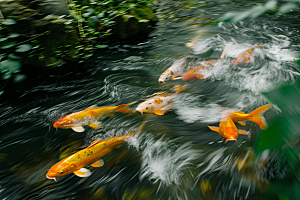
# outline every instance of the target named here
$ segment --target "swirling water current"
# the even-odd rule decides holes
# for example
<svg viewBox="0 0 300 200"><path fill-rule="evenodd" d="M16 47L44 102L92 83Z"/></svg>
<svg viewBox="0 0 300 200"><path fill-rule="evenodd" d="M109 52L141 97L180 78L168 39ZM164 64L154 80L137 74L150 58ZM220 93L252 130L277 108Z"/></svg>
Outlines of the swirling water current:
<svg viewBox="0 0 300 200"><path fill-rule="evenodd" d="M249 122L245 128L251 134L239 136L238 143L228 142L206 127L210 125L217 126L220 119L220 112L225 109L241 110L247 113L269 102L261 93L270 91L286 83L294 83L300 75L295 62L299 54L299 20L292 14L277 16L268 14L256 19L251 19L236 23L222 22L213 27L206 24L219 18L227 11L246 9L256 4L243 1L165 1L157 1L156 13L158 21L147 40L134 44L121 44L110 46L105 53L96 54L82 69L69 70L61 75L57 70L47 79L21 86L13 91L5 91L0 106L0 124L1 128L0 143L0 199L168 199L254 199L266 188L265 179L248 173L251 178L246 179L238 164L243 158L251 156L251 147L259 129L258 125ZM157 92L168 91L176 84L189 84L186 90L176 96L172 109L163 116L136 113L130 114L118 113L101 121L103 126L99 129L87 128L82 134L66 129L55 129L52 125L59 117L82 110L92 105L103 106L122 104L137 101L131 108L133 109L150 95ZM101 140L125 134L135 129L145 121L145 129L137 136L131 138L120 148L103 158L105 165L100 168L93 168L91 177L81 179L73 174L57 179L57 182L47 179L45 175L50 167L66 156L88 146L95 139ZM217 59L227 44L225 60L218 63L204 74L208 79L188 82L179 80L158 84L158 76L176 61L187 56L203 61ZM255 45L265 45L263 49L257 49L260 58L246 68L233 67L230 63L241 53ZM270 120L279 111L274 107L265 113L266 121Z"/></svg>

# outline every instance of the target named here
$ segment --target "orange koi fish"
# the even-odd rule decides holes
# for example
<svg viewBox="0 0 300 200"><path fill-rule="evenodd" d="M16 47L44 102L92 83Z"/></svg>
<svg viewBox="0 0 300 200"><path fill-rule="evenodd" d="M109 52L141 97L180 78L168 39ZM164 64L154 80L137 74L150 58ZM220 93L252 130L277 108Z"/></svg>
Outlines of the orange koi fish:
<svg viewBox="0 0 300 200"><path fill-rule="evenodd" d="M245 113L240 111L230 112L228 113L228 117L232 119L232 120L241 124L241 125L245 125L244 121L250 121L254 122L258 124L260 128L264 130L267 129L267 124L265 119L263 116L264 112L271 108L272 106L272 104L269 104L262 106L253 111L248 114Z"/></svg>
<svg viewBox="0 0 300 200"><path fill-rule="evenodd" d="M179 60L174 62L171 67L164 71L160 76L158 80L159 83L163 83L170 80L177 80L183 78L179 76L183 76L186 70L185 68L187 68L187 59L185 58L183 58Z"/></svg>
<svg viewBox="0 0 300 200"><path fill-rule="evenodd" d="M153 97L141 103L136 107L136 111L140 112L141 114L146 113L153 113L157 115L164 115L166 111L168 111L172 106L173 98L179 93L185 89L186 85L182 86L176 86L172 89L176 92L173 94L160 94Z"/></svg>
<svg viewBox="0 0 300 200"><path fill-rule="evenodd" d="M212 65L219 61L224 59L225 55L226 47L229 45L226 45L219 59L207 61L200 62L202 63L196 67L197 68L192 69L185 73L185 74L182 78L183 81L189 81L195 79L205 79L202 73L202 71L210 69L210 68L214 66Z"/></svg>
<svg viewBox="0 0 300 200"><path fill-rule="evenodd" d="M74 131L79 132L83 132L84 130L83 126L87 125L93 128L97 128L101 127L101 124L97 121L114 112L132 113L131 109L125 108L125 107L130 105L134 103L133 101L132 103L115 106L99 107L92 106L87 108L84 110L74 113L65 116L58 119L53 125L54 128L61 128L65 129L72 128Z"/></svg>
<svg viewBox="0 0 300 200"><path fill-rule="evenodd" d="M255 60L255 56L253 55L255 47L256 48L262 48L265 46L261 45L256 45L258 46L255 46L247 50L239 55L232 63L234 65L241 65L239 64L254 62Z"/></svg>
<svg viewBox="0 0 300 200"><path fill-rule="evenodd" d="M91 175L91 171L85 168L86 166L90 165L93 167L100 167L104 165L104 160L100 159L107 155L115 149L120 148L125 141L127 139L141 132L143 128L144 124L142 124L134 133L130 133L123 136L110 138L110 139L100 141L96 140L91 143L91 145L84 149L79 151L57 163L50 168L46 175L47 178L57 180L54 178L65 176L72 173L80 177L87 177Z"/></svg>
<svg viewBox="0 0 300 200"><path fill-rule="evenodd" d="M219 127L209 126L208 127L212 130L218 132L220 136L226 139L226 143L229 141L237 141L238 134L248 134L248 132L243 130L238 130L236 126L232 120L228 117L224 118L222 118L219 124Z"/></svg>

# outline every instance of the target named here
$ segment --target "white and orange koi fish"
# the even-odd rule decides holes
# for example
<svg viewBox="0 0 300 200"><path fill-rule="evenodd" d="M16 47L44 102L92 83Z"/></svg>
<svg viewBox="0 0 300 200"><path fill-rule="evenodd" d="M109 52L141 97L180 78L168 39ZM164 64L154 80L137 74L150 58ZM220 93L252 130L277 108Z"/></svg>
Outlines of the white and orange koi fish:
<svg viewBox="0 0 300 200"><path fill-rule="evenodd" d="M257 48L262 48L265 46L261 45L256 45L258 46L255 46L245 51L238 56L232 63L234 65L240 65L246 63L254 62L255 60L254 50Z"/></svg>
<svg viewBox="0 0 300 200"><path fill-rule="evenodd" d="M153 113L157 115L164 115L166 111L168 111L172 106L173 98L179 93L185 89L186 85L182 86L176 86L172 89L176 92L172 94L160 94L153 97L141 103L136 107L136 111L140 112L141 114L146 113Z"/></svg>
<svg viewBox="0 0 300 200"><path fill-rule="evenodd" d="M206 61L201 62L198 66L186 72L182 78L183 81L189 81L195 79L205 79L203 73L204 70L207 70L211 68L217 62L224 59L225 55L226 49L228 46L229 45L226 45L219 59L214 60Z"/></svg>
<svg viewBox="0 0 300 200"><path fill-rule="evenodd" d="M170 68L166 69L160 76L158 80L159 83L163 83L172 80L177 80L183 78L180 76L183 76L187 70L188 65L187 58L182 58L182 59L175 61Z"/></svg>

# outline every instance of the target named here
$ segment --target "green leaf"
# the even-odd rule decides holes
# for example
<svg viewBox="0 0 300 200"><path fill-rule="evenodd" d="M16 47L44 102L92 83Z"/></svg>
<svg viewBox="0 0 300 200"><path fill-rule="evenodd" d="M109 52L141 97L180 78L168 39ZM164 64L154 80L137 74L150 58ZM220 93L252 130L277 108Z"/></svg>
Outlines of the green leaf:
<svg viewBox="0 0 300 200"><path fill-rule="evenodd" d="M268 1L265 5L265 9L268 10L272 10L270 11L276 10L277 2L278 1L272 0Z"/></svg>
<svg viewBox="0 0 300 200"><path fill-rule="evenodd" d="M20 61L18 61L7 59L9 60L7 60L0 62L0 69L5 68L9 70L10 72L15 73L20 71L21 64Z"/></svg>
<svg viewBox="0 0 300 200"><path fill-rule="evenodd" d="M17 47L19 48L15 51L18 52L24 52L28 51L32 49L32 46L28 44L24 44Z"/></svg>
<svg viewBox="0 0 300 200"><path fill-rule="evenodd" d="M7 43L3 46L1 46L1 49L7 49L12 47L18 42L14 41L13 42Z"/></svg>
<svg viewBox="0 0 300 200"><path fill-rule="evenodd" d="M13 19L4 19L6 20L2 23L5 25L11 25L16 24L16 21Z"/></svg>
<svg viewBox="0 0 300 200"><path fill-rule="evenodd" d="M110 45L97 45L96 48L106 48Z"/></svg>
<svg viewBox="0 0 300 200"><path fill-rule="evenodd" d="M13 82L14 81L16 83L20 82L26 79L28 77L26 75L22 74L17 74L14 78Z"/></svg>
<svg viewBox="0 0 300 200"><path fill-rule="evenodd" d="M287 3L283 5L279 8L279 12L277 13L282 14L284 14L291 11L291 10L296 9L299 7L297 4L291 3Z"/></svg>
<svg viewBox="0 0 300 200"><path fill-rule="evenodd" d="M8 58L13 60L20 59L20 57L15 55L16 54L11 53L13 54L9 54L8 57Z"/></svg>
<svg viewBox="0 0 300 200"><path fill-rule="evenodd" d="M4 80L8 80L7 79L11 78L12 74L13 73L9 71L5 73L2 75L2 79Z"/></svg>
<svg viewBox="0 0 300 200"><path fill-rule="evenodd" d="M1 38L0 41L0 42L4 41L8 39L7 37L3 37L5 38Z"/></svg>
<svg viewBox="0 0 300 200"><path fill-rule="evenodd" d="M16 33L13 33L8 36L10 38L15 38L19 36L20 36L20 35Z"/></svg>
<svg viewBox="0 0 300 200"><path fill-rule="evenodd" d="M2 95L4 92L5 91L0 91L0 95Z"/></svg>

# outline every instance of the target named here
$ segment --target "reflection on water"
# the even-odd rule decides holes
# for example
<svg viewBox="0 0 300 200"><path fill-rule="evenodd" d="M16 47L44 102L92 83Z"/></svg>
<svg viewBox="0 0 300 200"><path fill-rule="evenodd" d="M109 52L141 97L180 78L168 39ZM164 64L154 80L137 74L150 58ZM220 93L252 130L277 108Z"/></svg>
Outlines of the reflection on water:
<svg viewBox="0 0 300 200"><path fill-rule="evenodd" d="M265 152L259 156L252 150L253 142L259 133L259 126L250 122L244 127L238 124L238 128L249 131L249 135L240 135L237 142L224 143L224 139L207 127L209 125L217 126L220 119L220 112L225 109L240 110L247 113L269 102L262 93L278 88L281 84L297 82L299 74L295 61L299 50L299 38L294 23L268 16L235 24L227 23L220 23L215 27L202 25L221 16L224 12L244 6L245 2L211 2L188 3L184 1L163 1L158 3L157 13L159 21L149 40L144 43L111 47L109 52L102 54L90 61L88 69L70 71L64 74L49 75L49 80L43 80L6 93L1 104L0 122L2 133L0 137L0 198L5 199L254 199L267 190L273 181L283 177L286 171L286 164L276 152ZM84 133L77 133L71 130L55 129L51 126L58 118L84 109L92 105L103 106L117 105L137 101L129 107L134 110L137 105L154 93L164 91L170 92L174 85L189 83L188 87L174 98L172 109L162 116L141 114L137 112L131 114L117 113L102 120L102 126L99 130L87 127ZM130 139L120 148L103 158L105 165L100 168L87 167L93 172L89 178L79 178L72 174L58 179L57 183L44 177L49 168L60 160L75 152L90 145L92 141L105 139L126 134L138 127L142 122L146 122L146 126L142 133ZM170 81L164 84L158 84L158 78L163 71L182 58L188 56L196 63L219 58L226 44L231 44L226 51L224 60L217 62L215 66L203 72L206 79L187 82L180 80ZM241 53L255 45L266 45L255 52L260 56L253 62L241 67L232 66L231 62ZM268 122L277 114L277 110L273 108L264 114Z"/></svg>

